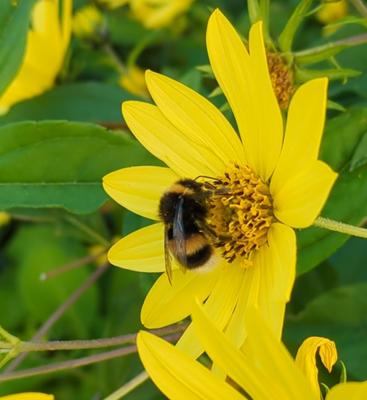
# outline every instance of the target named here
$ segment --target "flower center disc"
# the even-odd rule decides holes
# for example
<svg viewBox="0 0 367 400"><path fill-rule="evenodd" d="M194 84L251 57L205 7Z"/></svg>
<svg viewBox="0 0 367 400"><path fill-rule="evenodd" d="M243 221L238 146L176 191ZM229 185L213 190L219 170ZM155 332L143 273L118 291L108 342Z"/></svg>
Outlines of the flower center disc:
<svg viewBox="0 0 367 400"><path fill-rule="evenodd" d="M267 242L267 235L269 228L274 221L272 201L268 185L261 180L249 167L235 165L226 172L222 178L219 178L212 183L207 182L206 187L212 186L213 195L209 197L209 209L207 221L210 227L218 238L217 242L213 243L214 246L220 248L223 256L228 262L232 262L236 257L244 257L248 259L254 250L258 249Z"/></svg>
<svg viewBox="0 0 367 400"><path fill-rule="evenodd" d="M274 91L279 104L280 108L284 110L287 109L291 98L294 91L294 82L293 73L285 64L283 60L279 54L275 53L267 53L267 59L269 70L271 80Z"/></svg>

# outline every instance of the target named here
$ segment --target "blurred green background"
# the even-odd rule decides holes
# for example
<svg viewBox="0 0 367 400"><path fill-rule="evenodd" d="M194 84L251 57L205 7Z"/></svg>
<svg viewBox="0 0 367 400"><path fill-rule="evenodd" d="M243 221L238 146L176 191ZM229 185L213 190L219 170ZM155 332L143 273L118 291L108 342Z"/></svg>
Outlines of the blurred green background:
<svg viewBox="0 0 367 400"><path fill-rule="evenodd" d="M161 165L133 139L122 119L119 106L123 100L140 98L118 85L122 73L97 36L80 37L74 34L66 61L54 88L37 97L21 102L0 118L0 209L4 210L0 222L0 325L23 340L29 340L53 312L99 268L104 261L93 256L117 238L150 223L112 202L102 190L99 179L106 173L129 165ZM363 240L314 228L299 231L298 277L287 312L284 337L293 352L308 335L321 335L336 341L340 357L347 367L349 379L367 380L367 245ZM208 64L205 46L206 23L212 9L220 7L246 38L249 26L246 2L238 0L197 0L175 23L160 29L147 29L124 7L110 10L100 6L108 36L108 43L122 63L160 71L183 82L206 96L217 87L211 77L199 71L196 67ZM320 156L341 174L322 215L349 223L362 224L367 220L367 44L343 50L336 58L341 67L361 71L358 77L331 81L329 96L338 106L330 107ZM47 333L47 340L91 339L137 332L140 328L139 313L144 297L157 276L132 272L111 266L65 313ZM102 399L143 370L137 355L133 355L60 373L0 383L0 394L33 390L54 393L57 399ZM329 36L325 36L324 24L311 14L297 35L294 50L302 50L347 37L366 33L366 26L361 23L345 23ZM21 369L93 354L97 351L78 350L70 352L31 353L22 363ZM270 30L273 39L278 36L298 1L294 0L271 1ZM59 182L67 178L91 184L87 187L79 185L61 189L55 185L41 191L36 187L25 198L22 186L14 184L21 178L27 182ZM163 398L149 381L125 398L132 400ZM77 260L84 265L45 280L40 280L41 275ZM316 70L331 67L329 60L310 66ZM75 0L75 11L92 2ZM211 99L220 107L226 100L220 95ZM338 380L338 366L332 378L325 375L325 381ZM350 4L348 13L357 18L358 14ZM224 108L227 118L233 120L229 110Z"/></svg>

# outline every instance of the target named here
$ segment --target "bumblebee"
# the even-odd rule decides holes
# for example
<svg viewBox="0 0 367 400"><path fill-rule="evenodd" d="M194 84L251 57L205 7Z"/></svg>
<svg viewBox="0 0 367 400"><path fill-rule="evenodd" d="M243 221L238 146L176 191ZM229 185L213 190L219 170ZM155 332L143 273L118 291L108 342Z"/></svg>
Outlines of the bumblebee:
<svg viewBox="0 0 367 400"><path fill-rule="evenodd" d="M171 281L172 275L172 271L170 255L174 255L173 256L184 270L190 270L212 266L215 261L214 249L209 239L214 239L215 235L206 222L208 212L207 205L207 198L211 195L210 190L206 190L203 184L194 180L188 179L184 179L176 182L164 193L160 200L159 207L159 216L165 226L165 260L166 270L169 281Z"/></svg>

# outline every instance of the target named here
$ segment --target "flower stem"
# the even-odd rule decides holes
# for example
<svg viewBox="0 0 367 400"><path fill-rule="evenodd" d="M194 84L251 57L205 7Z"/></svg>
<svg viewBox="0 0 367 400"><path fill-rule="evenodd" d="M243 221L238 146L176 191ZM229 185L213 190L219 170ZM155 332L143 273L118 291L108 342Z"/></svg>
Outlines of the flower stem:
<svg viewBox="0 0 367 400"><path fill-rule="evenodd" d="M362 0L349 0L352 5L353 3L353 5L360 14L362 16L365 18L367 17L367 8L365 4L364 4Z"/></svg>
<svg viewBox="0 0 367 400"><path fill-rule="evenodd" d="M77 218L72 215L67 215L63 218L68 222L92 238L96 241L104 246L109 247L111 243L100 234L89 226Z"/></svg>
<svg viewBox="0 0 367 400"><path fill-rule="evenodd" d="M137 349L136 345L132 345L113 350L76 359L53 363L43 366L25 369L13 372L5 372L0 375L0 382L10 381L23 378L42 375L50 373L73 369L76 368L101 362L120 357L135 353ZM178 333L163 337L166 341L175 342L180 336Z"/></svg>
<svg viewBox="0 0 367 400"><path fill-rule="evenodd" d="M34 376L37 376L49 373L72 369L87 365L93 364L104 361L123 356L136 352L136 346L134 345L110 351L101 353L94 355L71 360L60 362L54 363L44 366L26 369L13 372L6 372L0 375L0 382L10 381L12 380Z"/></svg>
<svg viewBox="0 0 367 400"><path fill-rule="evenodd" d="M135 344L136 338L136 333L131 334L127 334L114 337L85 340L78 340L54 341L40 342L36 341L22 342L17 341L17 353L51 351L70 350L95 349L131 344ZM180 333L187 328L187 324L180 324L159 329L151 330L152 333L161 336L171 335L176 333ZM0 341L0 354L3 350L4 354L14 348L14 344L8 342Z"/></svg>
<svg viewBox="0 0 367 400"><path fill-rule="evenodd" d="M47 272L41 273L40 278L41 281L47 280L51 278L54 278L59 275L74 269L85 266L87 264L94 261L99 257L107 252L107 249L104 249L96 254L94 254L88 255L84 257L80 258L69 263L64 264L61 266L56 267L51 270Z"/></svg>
<svg viewBox="0 0 367 400"><path fill-rule="evenodd" d="M102 47L103 51L107 54L114 65L119 72L120 74L124 74L126 72L126 68L119 56L109 42L105 42Z"/></svg>
<svg viewBox="0 0 367 400"><path fill-rule="evenodd" d="M142 372L117 390L109 395L103 400L118 400L120 399L129 393L144 382L149 378L148 374L144 371Z"/></svg>
<svg viewBox="0 0 367 400"><path fill-rule="evenodd" d="M327 218L319 217L315 220L314 224L315 226L342 233L349 235L363 238L367 238L367 229L356 226L351 225L336 221Z"/></svg>
<svg viewBox="0 0 367 400"><path fill-rule="evenodd" d="M41 339L48 331L64 314L81 296L84 292L90 288L107 270L109 268L109 264L105 265L105 266L97 268L84 282L79 288L75 290L63 304L57 309L55 311L40 328L31 340L36 341ZM26 357L28 353L24 352L7 365L6 372L13 371Z"/></svg>

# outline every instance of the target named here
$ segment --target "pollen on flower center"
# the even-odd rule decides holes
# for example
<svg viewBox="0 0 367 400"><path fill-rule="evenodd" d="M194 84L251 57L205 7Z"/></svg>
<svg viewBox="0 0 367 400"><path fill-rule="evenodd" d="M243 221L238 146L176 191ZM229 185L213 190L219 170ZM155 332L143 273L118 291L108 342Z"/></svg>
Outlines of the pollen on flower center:
<svg viewBox="0 0 367 400"><path fill-rule="evenodd" d="M214 194L209 197L209 211L207 221L209 225L219 239L212 244L220 249L224 258L230 262L239 257L249 258L252 253L267 242L267 236L269 228L274 221L272 201L268 185L264 182L247 166L241 166L235 165L226 171L223 177L217 179L212 183L208 183L212 188Z"/></svg>
<svg viewBox="0 0 367 400"><path fill-rule="evenodd" d="M287 109L289 102L294 90L294 83L293 74L292 70L287 67L283 59L279 54L275 53L267 52L267 59L270 76L273 88L279 105L281 109Z"/></svg>

